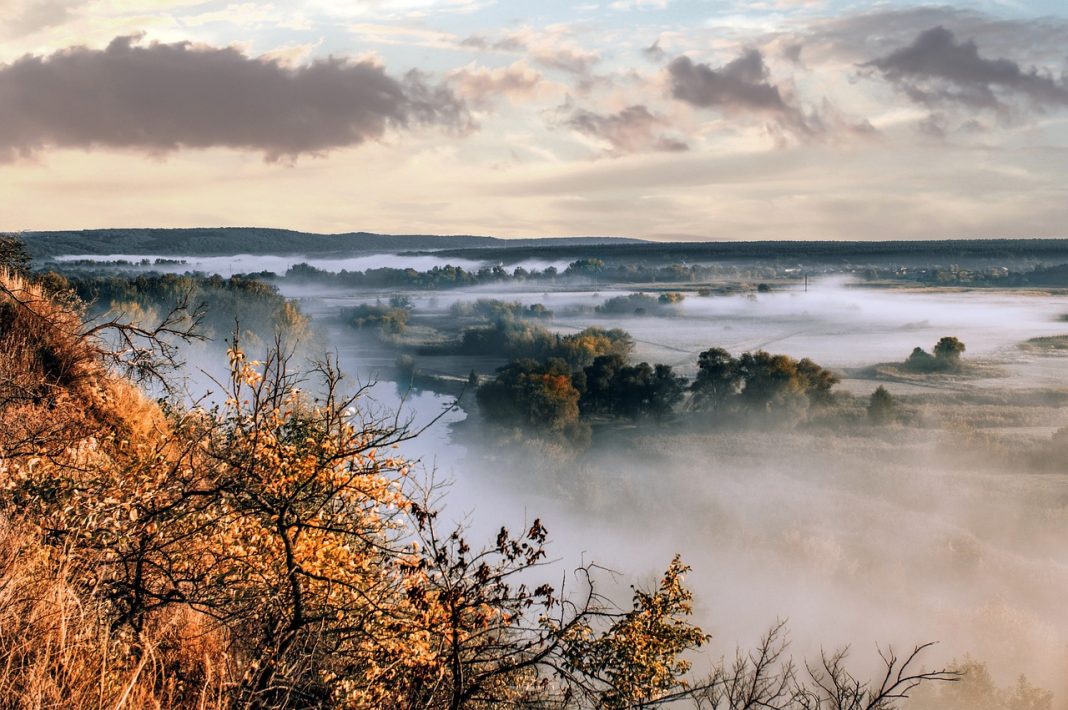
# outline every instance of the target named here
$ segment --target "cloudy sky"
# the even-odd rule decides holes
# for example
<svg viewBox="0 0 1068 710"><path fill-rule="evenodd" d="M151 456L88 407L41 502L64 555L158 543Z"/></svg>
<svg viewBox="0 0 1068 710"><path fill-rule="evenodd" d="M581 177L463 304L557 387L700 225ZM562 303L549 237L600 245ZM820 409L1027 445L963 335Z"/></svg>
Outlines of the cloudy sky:
<svg viewBox="0 0 1068 710"><path fill-rule="evenodd" d="M1068 236L1068 4L1062 0L981 0L940 5L830 0L323 0L227 3L198 0L0 0L0 228L11 230L119 226L276 226L325 232L464 233L507 236L620 235L662 239L838 239Z"/></svg>

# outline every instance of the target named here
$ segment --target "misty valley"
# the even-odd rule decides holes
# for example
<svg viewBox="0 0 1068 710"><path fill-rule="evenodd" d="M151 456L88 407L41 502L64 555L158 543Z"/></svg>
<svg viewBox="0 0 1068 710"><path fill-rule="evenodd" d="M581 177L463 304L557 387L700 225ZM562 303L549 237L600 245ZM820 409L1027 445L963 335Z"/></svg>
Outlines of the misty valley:
<svg viewBox="0 0 1068 710"><path fill-rule="evenodd" d="M519 577L532 587L586 570L597 579L599 594L625 608L635 591L653 588L675 554L690 567L691 621L705 636L679 656L692 668L690 685L664 685L663 698L701 707L1062 708L1068 702L1068 250L1057 242L888 244L881 251L851 242L801 254L788 244L706 245L719 252L675 254L633 242L407 245L270 256L224 253L183 232L171 235L167 249L138 249L135 233L119 252L93 253L91 232L81 252L48 233L25 234L29 274L51 298L83 303L88 324L113 321L150 332L180 302L196 315L199 338L183 338L177 326L158 334L176 348L181 367L146 387L169 408L226 406L234 357L269 368L285 352L294 371L312 372L325 358L348 377L330 397L359 393L347 415L357 421L395 422L397 451L439 507L441 529L461 525L467 541L492 548L502 524L515 531L545 525L548 552ZM848 664L850 679L877 679L887 671L890 648L896 663L927 642L910 669L926 682L908 683L908 698L806 706L802 695L784 693L801 682L849 685L838 672ZM749 705L721 685L701 695L699 673L718 663L766 694L768 705ZM311 377L293 387L325 396ZM271 254L269 236L248 252ZM608 694L593 703L631 707ZM757 671L761 650L777 665Z"/></svg>
<svg viewBox="0 0 1068 710"><path fill-rule="evenodd" d="M1068 710L1068 3L1064 0L78 0L0 0L0 576L0 710Z"/></svg>

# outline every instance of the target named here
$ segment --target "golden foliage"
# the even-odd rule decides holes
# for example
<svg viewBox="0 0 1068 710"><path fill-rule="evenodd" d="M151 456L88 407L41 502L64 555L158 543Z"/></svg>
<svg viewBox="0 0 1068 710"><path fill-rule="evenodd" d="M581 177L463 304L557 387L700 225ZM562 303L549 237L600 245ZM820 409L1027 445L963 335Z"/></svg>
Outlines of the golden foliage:
<svg viewBox="0 0 1068 710"><path fill-rule="evenodd" d="M654 593L635 590L632 610L624 614L603 634L595 634L588 624L577 625L570 638L569 662L584 674L600 680L603 685L600 701L607 708L625 708L654 703L666 696L674 696L688 685L680 680L690 669L690 663L680 657L685 651L702 646L710 638L688 621L692 608L692 594L683 584L683 576L689 570L676 555Z"/></svg>

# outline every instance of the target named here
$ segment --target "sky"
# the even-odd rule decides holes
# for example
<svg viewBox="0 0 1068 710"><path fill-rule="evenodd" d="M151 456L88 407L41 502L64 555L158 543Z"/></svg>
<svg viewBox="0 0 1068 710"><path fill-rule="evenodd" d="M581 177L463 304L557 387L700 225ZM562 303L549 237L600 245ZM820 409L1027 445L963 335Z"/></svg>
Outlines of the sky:
<svg viewBox="0 0 1068 710"><path fill-rule="evenodd" d="M935 239L989 237L1068 237L1068 4L1062 0L981 0L934 5L830 0L336 0L221 2L197 0L0 0L0 230L115 227L270 226L312 231L543 236L624 236L665 240L845 239Z"/></svg>

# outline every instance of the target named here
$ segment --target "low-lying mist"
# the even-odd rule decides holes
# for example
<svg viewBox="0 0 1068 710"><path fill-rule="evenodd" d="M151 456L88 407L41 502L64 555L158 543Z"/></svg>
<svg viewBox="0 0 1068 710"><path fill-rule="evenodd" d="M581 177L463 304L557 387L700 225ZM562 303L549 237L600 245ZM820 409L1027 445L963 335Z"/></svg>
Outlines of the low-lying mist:
<svg viewBox="0 0 1068 710"><path fill-rule="evenodd" d="M592 326L624 328L636 339L634 361L666 362L692 377L698 352L720 346L735 354L762 348L814 360L843 374L844 397L859 395L841 424L808 427L627 424L597 429L591 448L579 453L534 440L494 442L479 437L477 418L455 409L402 449L438 480L447 482L446 514L469 523L472 540L490 542L501 524L518 527L538 516L548 527L557 559L546 573L558 578L581 563L593 561L620 573L613 593L626 602L630 582L653 580L677 551L693 569L688 580L697 597L696 621L714 637L708 654L732 656L737 646L751 646L776 619L788 619L795 657L816 657L822 649L850 646L860 672L876 669L878 643L904 650L919 642L938 641L924 661L931 668L969 657L985 662L999 685L1011 684L1019 674L1056 693L1054 707L1068 707L1068 612L1063 601L1068 581L1068 480L1050 434L1068 423L1068 416L1048 397L1065 395L1063 357L1018 347L1029 338L1067 333L1068 296L1003 291L869 289L834 280L764 293L699 295L691 290L678 304L646 314L607 314L596 309L609 298L634 292L625 288L473 288L436 292L405 291L415 314L445 322L457 304L490 298L544 305L555 315L543 325L560 333ZM348 292L280 283L282 294L297 299L318 326L298 354L306 360L330 352L354 380L381 380L372 390L373 406L399 408L417 429L447 410L452 397L396 383L392 353L336 317L346 307L389 297L389 292ZM929 348L945 334L965 341L967 361L989 365L982 375L936 381L878 381L863 369L904 359L915 346ZM906 422L878 428L864 420L863 400L882 382L915 415ZM189 370L219 372L216 346L190 349ZM210 378L196 376L189 389L211 388Z"/></svg>
<svg viewBox="0 0 1068 710"><path fill-rule="evenodd" d="M1068 328L1059 318L1068 313L1068 296L989 290L858 289L842 278L811 283L808 292L796 287L767 293L701 296L689 291L681 302L654 314L634 315L600 313L595 309L609 299L634 292L620 289L556 290L517 285L507 288L481 287L443 292L401 291L413 301L416 313L448 316L454 303L493 299L543 305L555 313L546 326L561 331L580 330L589 326L616 327L629 331L636 341L635 359L668 363L691 375L697 353L714 345L735 352L769 349L799 358L808 357L832 368L855 368L903 360L916 345L928 348L949 332L966 342L969 355L1032 369L1025 376L998 383L1015 387L1058 385L1062 380L1047 368L1048 359L1029 357L1017 346L1029 338L1064 333ZM287 296L304 299L304 308L324 314L349 305L381 299L381 292L358 294L281 283L280 288Z"/></svg>
<svg viewBox="0 0 1068 710"><path fill-rule="evenodd" d="M675 550L694 567L690 580L699 594L698 620L714 635L713 650L730 656L736 644L750 644L775 618L788 618L797 654L812 656L822 647L852 645L861 663L882 642L904 647L916 642L939 641L926 661L932 665L969 655L985 661L1003 684L1022 674L1064 697L1068 616L1062 600L1068 577L1063 541L1068 533L1068 485L1061 477L1019 468L983 465L980 451L961 452L967 441L951 433L892 430L879 435L747 430L683 435L666 430L619 432L577 461L562 465L547 452L487 462L469 459L456 469L455 497L470 498L475 520L486 518L487 512L541 514L554 534L555 548L570 564L585 556L614 569L651 576Z"/></svg>

